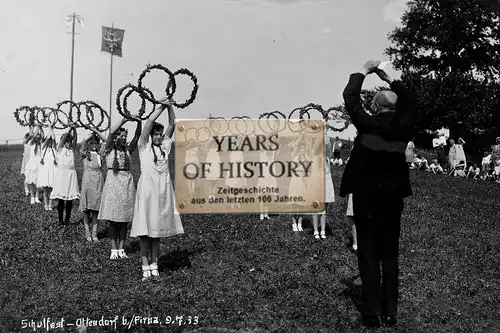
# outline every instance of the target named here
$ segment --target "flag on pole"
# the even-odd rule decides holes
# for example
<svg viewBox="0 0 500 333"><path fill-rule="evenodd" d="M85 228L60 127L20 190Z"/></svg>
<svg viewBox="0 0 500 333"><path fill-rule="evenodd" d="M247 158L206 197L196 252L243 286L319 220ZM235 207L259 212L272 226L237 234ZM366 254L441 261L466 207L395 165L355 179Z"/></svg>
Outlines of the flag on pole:
<svg viewBox="0 0 500 333"><path fill-rule="evenodd" d="M101 51L107 52L112 54L116 56L122 57L122 46L124 35L124 30L107 27L102 26L102 44Z"/></svg>
<svg viewBox="0 0 500 333"><path fill-rule="evenodd" d="M72 16L70 15L69 14L66 18L66 27L69 28L71 27L72 21Z"/></svg>

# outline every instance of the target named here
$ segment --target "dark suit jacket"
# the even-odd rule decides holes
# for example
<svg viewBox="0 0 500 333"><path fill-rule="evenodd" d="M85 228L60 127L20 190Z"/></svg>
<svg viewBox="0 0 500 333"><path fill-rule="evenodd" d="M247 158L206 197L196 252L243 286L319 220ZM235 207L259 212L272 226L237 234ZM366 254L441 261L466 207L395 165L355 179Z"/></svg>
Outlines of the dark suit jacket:
<svg viewBox="0 0 500 333"><path fill-rule="evenodd" d="M412 192L409 176L409 169L406 162L405 154L406 144L416 135L417 117L415 113L416 101L401 81L393 81L391 89L398 97L396 112L387 112L371 116L362 108L360 93L365 76L360 73L351 74L350 79L343 93L346 109L354 126L357 128L358 132L350 158L346 166L341 182L340 195L344 197L351 193L361 193L379 195L393 195L403 197L411 196Z"/></svg>

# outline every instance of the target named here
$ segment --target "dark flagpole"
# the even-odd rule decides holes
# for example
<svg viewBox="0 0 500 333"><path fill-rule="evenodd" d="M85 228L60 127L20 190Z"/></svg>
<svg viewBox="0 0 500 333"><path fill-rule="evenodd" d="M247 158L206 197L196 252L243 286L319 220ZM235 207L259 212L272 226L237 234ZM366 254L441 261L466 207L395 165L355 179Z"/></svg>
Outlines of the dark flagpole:
<svg viewBox="0 0 500 333"><path fill-rule="evenodd" d="M110 89L109 104L109 108L110 126L108 131L108 135L110 134L110 130L112 126L112 88L113 68L113 58L114 50L115 46L114 43L110 43ZM112 29L114 29L114 23L112 23Z"/></svg>

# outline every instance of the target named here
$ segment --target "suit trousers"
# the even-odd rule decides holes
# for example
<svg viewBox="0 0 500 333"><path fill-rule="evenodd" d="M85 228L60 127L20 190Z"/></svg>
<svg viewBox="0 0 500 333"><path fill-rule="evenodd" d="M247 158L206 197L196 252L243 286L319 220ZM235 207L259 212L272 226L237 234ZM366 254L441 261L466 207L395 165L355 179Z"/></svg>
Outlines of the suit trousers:
<svg viewBox="0 0 500 333"><path fill-rule="evenodd" d="M401 217L404 206L403 197L385 194L363 193L353 193L353 201L354 219L357 232L358 250L358 263L362 284L363 314L369 316L392 315L397 314L397 309L399 280L399 241L401 226Z"/></svg>

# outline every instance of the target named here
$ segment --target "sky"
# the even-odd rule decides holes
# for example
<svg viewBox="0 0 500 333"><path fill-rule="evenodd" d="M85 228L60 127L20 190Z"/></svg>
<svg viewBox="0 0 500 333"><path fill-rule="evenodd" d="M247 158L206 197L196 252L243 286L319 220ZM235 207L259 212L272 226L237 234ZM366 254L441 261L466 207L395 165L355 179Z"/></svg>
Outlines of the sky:
<svg viewBox="0 0 500 333"><path fill-rule="evenodd" d="M138 77L148 64L161 64L174 71L186 67L198 77L199 90L194 104L176 111L178 119L205 119L210 115L228 118L245 115L257 119L261 113L279 110L287 115L295 108L313 102L326 108L343 103L342 92L351 73L356 72L368 59L388 60L383 53L388 44L387 35L397 26L405 9L406 0L353 0L345 1L323 0L151 0L145 1L121 0L15 0L0 12L0 43L2 50L0 57L0 143L17 143L26 131L15 120L13 113L20 105L54 106L70 97L71 29L66 26L66 15L75 13L83 17L83 26L76 24L73 94L74 101L92 100L109 111L110 81L110 54L101 51L102 26L112 26L125 30L123 45L123 57L113 57L112 124L119 119L115 101L117 91L127 83L137 84ZM157 96L161 95L167 80L161 73L153 73L143 81ZM180 78L178 91L174 97L181 100L190 94L191 86L187 80ZM365 80L364 88L371 88L384 83L373 74ZM355 131L351 125L346 131L337 134L346 139L354 135ZM401 74L388 67L389 74L397 78ZM132 98L129 103L133 108L138 102ZM165 113L158 121L167 122ZM133 131L132 123L124 126Z"/></svg>

